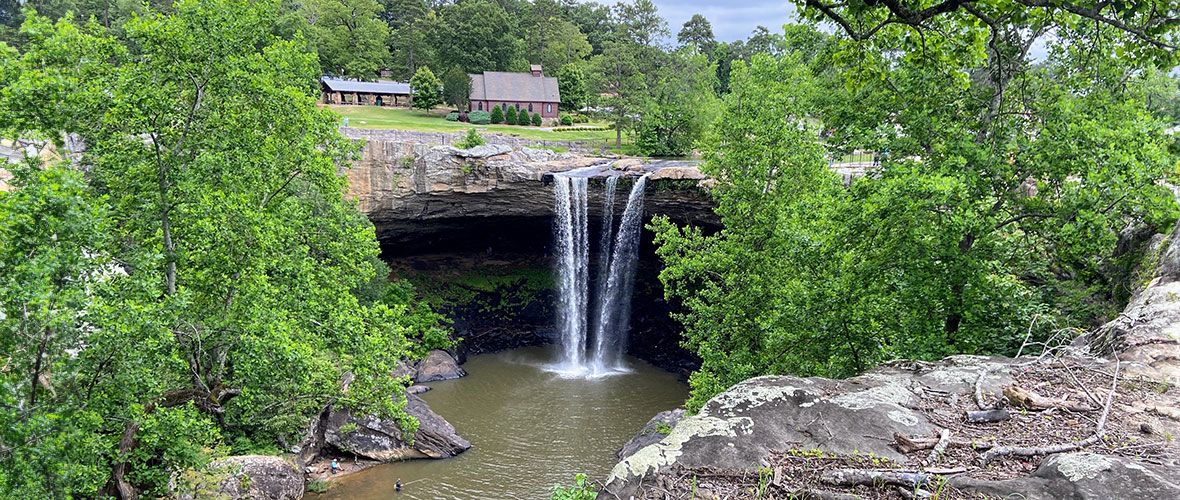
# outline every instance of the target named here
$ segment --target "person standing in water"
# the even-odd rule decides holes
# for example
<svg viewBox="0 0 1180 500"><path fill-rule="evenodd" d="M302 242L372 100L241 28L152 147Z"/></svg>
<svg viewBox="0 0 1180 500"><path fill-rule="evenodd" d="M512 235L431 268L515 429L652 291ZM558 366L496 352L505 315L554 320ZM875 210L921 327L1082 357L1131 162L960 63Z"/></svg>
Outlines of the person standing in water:
<svg viewBox="0 0 1180 500"><path fill-rule="evenodd" d="M396 492L400 492L402 488L402 484L400 478L398 478L395 483L395 490Z"/></svg>

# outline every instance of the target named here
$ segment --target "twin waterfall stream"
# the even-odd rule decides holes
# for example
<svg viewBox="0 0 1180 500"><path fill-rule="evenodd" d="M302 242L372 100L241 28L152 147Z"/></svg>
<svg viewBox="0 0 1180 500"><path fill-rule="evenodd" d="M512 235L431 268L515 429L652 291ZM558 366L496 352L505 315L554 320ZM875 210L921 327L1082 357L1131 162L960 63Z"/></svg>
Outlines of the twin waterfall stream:
<svg viewBox="0 0 1180 500"><path fill-rule="evenodd" d="M638 178L633 185L616 232L615 227L615 196L618 177L606 178L600 236L598 240L597 278L594 293L590 293L590 244L588 206L588 178L554 174L555 212L555 235L558 264L558 328L560 332L562 359L553 369L563 375L592 378L625 372L622 356L626 347L631 297L637 260L643 209L643 199L647 175Z"/></svg>

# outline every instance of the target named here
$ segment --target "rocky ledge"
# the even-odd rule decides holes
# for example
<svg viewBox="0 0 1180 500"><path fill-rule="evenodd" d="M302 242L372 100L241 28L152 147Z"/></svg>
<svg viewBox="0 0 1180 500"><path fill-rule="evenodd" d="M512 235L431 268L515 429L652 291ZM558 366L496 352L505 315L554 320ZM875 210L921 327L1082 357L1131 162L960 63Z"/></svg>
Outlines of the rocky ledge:
<svg viewBox="0 0 1180 500"><path fill-rule="evenodd" d="M952 356L938 362L895 361L846 380L769 375L746 380L711 399L697 414L678 420L660 416L665 434L650 445L651 433L641 433L625 448L598 498L858 498L965 498L990 497L1035 499L1180 498L1180 388L1180 234L1174 232L1160 256L1154 279L1135 296L1121 317L1072 345L1057 346L1030 358Z"/></svg>
<svg viewBox="0 0 1180 500"><path fill-rule="evenodd" d="M636 178L646 173L652 174L645 205L649 213L666 214L681 222L714 225L718 224L712 202L700 187L707 181L692 162L607 158L504 145L488 145L467 149L416 142L371 139L366 141L362 157L348 172L349 196L358 200L358 206L377 227L379 238L387 245L440 244L439 237L484 226L495 226L501 231L524 225L548 235L548 220L553 214L552 182L546 182L553 173L577 171L580 175L594 179L610 177ZM590 205L592 212L601 206L602 189L590 189ZM627 192L620 189L618 202L625 202Z"/></svg>

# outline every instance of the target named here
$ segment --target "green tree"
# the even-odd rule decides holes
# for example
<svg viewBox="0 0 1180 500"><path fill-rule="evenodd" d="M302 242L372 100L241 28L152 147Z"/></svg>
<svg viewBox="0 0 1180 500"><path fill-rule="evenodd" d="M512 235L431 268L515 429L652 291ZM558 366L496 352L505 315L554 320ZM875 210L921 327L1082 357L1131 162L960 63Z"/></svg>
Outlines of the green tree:
<svg viewBox="0 0 1180 500"><path fill-rule="evenodd" d="M711 58L713 54L716 42L710 23L705 17L700 14L694 14L692 18L684 23L681 30L677 33L677 41L681 46L692 47L694 50Z"/></svg>
<svg viewBox="0 0 1180 500"><path fill-rule="evenodd" d="M644 96L647 86L638 61L638 50L634 45L611 42L606 45L603 54L594 57L591 62L596 81L594 87L601 96L600 105L609 109L607 115L616 131L616 148L621 147L621 142L623 130L632 127L635 117L644 104Z"/></svg>
<svg viewBox="0 0 1180 500"><path fill-rule="evenodd" d="M559 92L561 101L559 106L563 109L571 111L576 111L581 109L586 106L588 95L586 85L586 79L579 65L567 64L560 69L557 75Z"/></svg>
<svg viewBox="0 0 1180 500"><path fill-rule="evenodd" d="M389 36L389 26L377 18L383 7L374 0L308 0L303 5L304 13L314 37L322 71L327 74L354 78L369 79L375 78L379 70L387 65L390 58L386 41Z"/></svg>
<svg viewBox="0 0 1180 500"><path fill-rule="evenodd" d="M455 67L448 70L443 79L443 100L448 104L458 109L462 112L468 110L470 97L472 90L471 77L460 68Z"/></svg>
<svg viewBox="0 0 1180 500"><path fill-rule="evenodd" d="M705 172L720 181L715 191L725 229L712 235L655 221L667 295L684 306L685 344L703 357L702 369L692 375L692 409L738 380L767 373L844 376L896 357L931 359L953 353L1013 354L1027 334L1036 340L1103 321L1119 309L1117 276L1111 274L1119 232L1128 225L1163 230L1176 220L1176 203L1160 183L1175 175L1163 124L1152 116L1133 87L1118 83L1160 54L1139 34L1070 19L1071 14L994 21L1000 13L980 10L993 23L939 16L940 27L883 25L866 40L844 40L833 55L844 85L831 86L809 65L807 43L786 44L780 59L755 54L751 67L735 61L725 109L705 147ZM825 148L834 153L858 149L879 152L880 166L845 189L819 157ZM1048 31L1049 59L1033 65L1027 51ZM837 132L821 147L809 124L818 122ZM872 25L873 16L852 9L838 11L859 17L843 27ZM1029 29L1021 23L1055 22ZM1173 29L1157 35L1168 41ZM857 30L846 37L868 36Z"/></svg>
<svg viewBox="0 0 1180 500"><path fill-rule="evenodd" d="M552 24L546 28L549 38L544 48L540 61L545 68L558 68L568 64L584 61L592 53L592 47L588 41L586 35L581 32L575 24L562 19L551 19Z"/></svg>
<svg viewBox="0 0 1180 500"><path fill-rule="evenodd" d="M273 38L278 4L243 0L186 0L175 3L175 14L148 14L126 24L127 41L32 15L22 28L29 41L24 53L0 55L0 134L10 137L80 135L88 147L81 168L88 173L85 195L79 195L79 176L48 168L41 174L19 172L21 189L3 201L3 258L13 249L36 247L54 261L4 262L0 274L6 277L1 327L7 332L29 327L10 311L38 295L55 317L34 327L52 326L41 361L53 361L41 389L25 387L38 400L0 418L27 421L0 433L0 496L22 498L90 496L110 483L121 498L164 495L170 479L208 459L208 450L235 436L273 443L282 435L292 443L327 403L398 420L409 431L417 425L395 398L405 382L388 377L400 357L409 356L414 335L437 336L429 330L413 333L403 324L407 309L382 302L362 306L353 291L372 279L378 250L372 225L343 198L345 181L337 172L357 154L357 147L336 132L337 117L315 104L320 64L297 43ZM36 366L37 351L23 348L2 353L19 366ZM58 453L71 458L54 465L36 459ZM339 382L346 371L356 376L344 393ZM52 224L22 227L39 218ZM55 272L71 277L54 282Z"/></svg>
<svg viewBox="0 0 1180 500"><path fill-rule="evenodd" d="M713 92L716 78L714 66L710 64L705 56L689 49L683 49L670 57L668 63L662 66L653 84L648 89L639 129L637 142L643 154L651 156L678 156L687 155L713 122L717 111L717 100Z"/></svg>
<svg viewBox="0 0 1180 500"><path fill-rule="evenodd" d="M518 121L518 114L517 110L515 106L508 106L507 110L505 114L504 119L505 123L509 125L516 125Z"/></svg>
<svg viewBox="0 0 1180 500"><path fill-rule="evenodd" d="M389 27L390 70L399 81L407 81L416 71L418 66L432 64L432 52L426 35L437 26L437 18L425 0L380 0L384 10L379 14Z"/></svg>
<svg viewBox="0 0 1180 500"><path fill-rule="evenodd" d="M443 103L442 90L442 84L428 66L421 66L410 80L411 96L411 102L413 107L428 112Z"/></svg>
<svg viewBox="0 0 1180 500"><path fill-rule="evenodd" d="M447 67L454 66L476 73L487 71L509 71L515 60L519 59L523 53L523 44L517 34L517 27L504 9L495 3L484 0L475 0L446 5L437 10L439 21L427 36L428 42L435 52L437 63Z"/></svg>
<svg viewBox="0 0 1180 500"><path fill-rule="evenodd" d="M531 120L532 125L535 126L539 126L542 124L543 120L540 114L538 113L533 113Z"/></svg>
<svg viewBox="0 0 1180 500"><path fill-rule="evenodd" d="M500 106L493 106L491 113L491 124L497 124L505 122L505 117L502 111Z"/></svg>

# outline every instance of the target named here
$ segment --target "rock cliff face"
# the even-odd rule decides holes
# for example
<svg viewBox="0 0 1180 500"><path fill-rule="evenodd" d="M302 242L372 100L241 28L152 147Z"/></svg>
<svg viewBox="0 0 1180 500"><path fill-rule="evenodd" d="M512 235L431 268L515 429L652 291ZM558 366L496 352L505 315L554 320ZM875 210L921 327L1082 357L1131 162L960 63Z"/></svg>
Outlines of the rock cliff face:
<svg viewBox="0 0 1180 500"><path fill-rule="evenodd" d="M653 444L641 433L625 448L598 498L681 498L690 492L698 498L748 498L750 489L764 489L770 498L852 498L852 494L878 498L914 498L905 493L946 488L953 498L992 495L1007 498L1180 498L1180 448L1173 437L1180 436L1180 339L1180 232L1174 232L1160 254L1154 279L1134 297L1122 316L1072 346L1065 346L1036 358L1013 359L953 356L938 362L895 361L848 380L770 376L745 380L710 400L698 414L676 421L669 434ZM988 423L969 420L968 412L986 410L1005 411L1001 420ZM1041 396L1040 406L1017 396L1016 388ZM930 451L941 441L942 452Z"/></svg>
<svg viewBox="0 0 1180 500"><path fill-rule="evenodd" d="M214 498L228 500L297 500L303 497L304 489L303 474L295 466L279 457L260 455L230 456L213 462L200 474L190 473L184 479L189 483L183 491L178 491L176 497L180 500L198 500Z"/></svg>
<svg viewBox="0 0 1180 500"><path fill-rule="evenodd" d="M383 243L400 248L437 248L450 242L466 242L484 236L502 236L506 232L546 240L553 211L552 184L546 174L582 169L592 179L610 176L636 177L649 172L654 174L644 203L649 214L667 214L679 221L714 225L718 222L712 210L712 203L697 185L704 179L695 166L681 162L643 162L636 160L613 161L609 159L502 145L487 145L468 150L411 142L368 140L361 159L347 172L350 186L348 196L357 199L359 207L373 222ZM590 206L592 217L601 205L602 189L590 189ZM620 189L619 200L625 200L627 192Z"/></svg>

